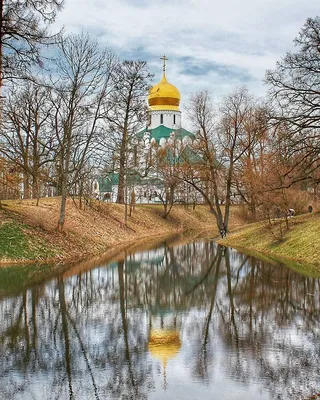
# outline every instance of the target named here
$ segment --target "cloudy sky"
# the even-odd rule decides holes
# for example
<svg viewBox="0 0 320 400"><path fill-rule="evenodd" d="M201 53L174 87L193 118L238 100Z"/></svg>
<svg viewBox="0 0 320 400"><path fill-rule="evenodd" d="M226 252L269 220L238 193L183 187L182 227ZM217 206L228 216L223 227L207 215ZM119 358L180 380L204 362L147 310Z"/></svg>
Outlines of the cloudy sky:
<svg viewBox="0 0 320 400"><path fill-rule="evenodd" d="M87 31L103 45L110 47L123 58L148 61L151 70L155 75L155 83L161 78L162 64L160 57L164 54L168 57L167 70L167 77L170 82L177 85L185 102L191 92L207 88L213 95L218 100L238 85L245 84L257 96L263 96L266 89L262 82L266 69L273 69L277 61L287 52L294 48L293 41L307 18L320 14L320 0L159 0L66 0L66 6L58 18L57 25L64 25L66 32L76 32Z"/></svg>

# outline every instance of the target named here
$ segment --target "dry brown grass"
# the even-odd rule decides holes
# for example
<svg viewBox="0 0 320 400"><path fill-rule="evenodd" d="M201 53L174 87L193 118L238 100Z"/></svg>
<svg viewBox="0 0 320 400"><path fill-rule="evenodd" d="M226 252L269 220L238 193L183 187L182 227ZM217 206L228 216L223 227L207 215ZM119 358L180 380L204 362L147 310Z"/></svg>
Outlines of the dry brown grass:
<svg viewBox="0 0 320 400"><path fill-rule="evenodd" d="M128 221L126 227L124 223L124 206L111 203L101 203L97 201L92 201L90 206L80 209L78 201L68 200L65 226L62 234L56 231L59 216L60 198L43 198L37 206L34 200L10 201L5 202L4 210L0 214L1 218L18 220L27 226L27 234L41 237L56 254L54 259L64 261L80 259L107 251L119 245L134 243L143 238L166 235L176 232L189 231L199 232L209 230L211 236L215 236L217 232L216 223L214 217L209 211L208 206L197 206L194 211L192 207L174 206L167 220L162 219L162 205L137 205ZM245 224L238 215L236 207L232 211L231 224L233 228Z"/></svg>

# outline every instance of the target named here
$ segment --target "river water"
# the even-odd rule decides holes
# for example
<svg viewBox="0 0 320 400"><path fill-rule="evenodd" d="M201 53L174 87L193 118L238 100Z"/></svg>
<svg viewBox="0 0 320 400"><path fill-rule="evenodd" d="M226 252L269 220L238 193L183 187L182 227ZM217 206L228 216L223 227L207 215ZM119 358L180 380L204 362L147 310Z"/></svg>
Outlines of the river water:
<svg viewBox="0 0 320 400"><path fill-rule="evenodd" d="M125 255L119 259L85 271L60 275L49 281L0 296L0 399L82 399L151 399L198 400L215 399L303 399L320 398L320 378L319 279L303 276L281 265L271 264L205 240L184 244L163 243L156 248Z"/></svg>

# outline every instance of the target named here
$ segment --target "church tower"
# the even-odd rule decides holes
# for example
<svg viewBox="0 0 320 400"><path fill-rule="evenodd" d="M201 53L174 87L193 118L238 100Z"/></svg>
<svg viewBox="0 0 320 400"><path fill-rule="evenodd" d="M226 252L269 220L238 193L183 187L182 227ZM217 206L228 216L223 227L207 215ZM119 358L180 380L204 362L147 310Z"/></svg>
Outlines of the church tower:
<svg viewBox="0 0 320 400"><path fill-rule="evenodd" d="M147 114L146 124L144 129L137 133L137 140L147 152L151 145L157 143L159 146L163 147L174 141L183 145L186 145L194 140L194 134L188 131L181 126L181 112L179 108L180 102L180 92L175 86L168 82L166 75L166 65L167 57L164 56L160 59L163 60L163 71L161 80L149 90L148 97L148 104L149 106Z"/></svg>
<svg viewBox="0 0 320 400"><path fill-rule="evenodd" d="M165 55L161 59L163 62L163 73L161 81L155 85L149 90L148 101L149 106L147 128L151 130L160 126L164 126L170 129L175 130L181 128L181 111L179 110L180 98L180 94L178 89L167 81L166 76L166 61L168 60Z"/></svg>
<svg viewBox="0 0 320 400"><path fill-rule="evenodd" d="M166 149L170 149L171 156L184 149L192 143L195 138L194 134L185 129L181 126L180 93L178 89L167 80L166 75L166 65L167 56L160 57L163 62L163 71L161 80L149 90L147 101L149 106L145 123L145 128L137 132L130 144L132 147L129 153L130 161L134 167L134 172L130 175L132 180L137 179L133 184L137 198L140 198L140 202L160 202L161 200L157 197L157 193L161 187L158 177L158 173L151 161L152 157L157 156L157 152L159 148ZM102 199L109 199L113 200L117 195L118 181L118 173L111 173L104 178L97 182L99 189L97 196ZM134 178L137 170L139 171L138 178ZM155 180L159 181L155 184Z"/></svg>

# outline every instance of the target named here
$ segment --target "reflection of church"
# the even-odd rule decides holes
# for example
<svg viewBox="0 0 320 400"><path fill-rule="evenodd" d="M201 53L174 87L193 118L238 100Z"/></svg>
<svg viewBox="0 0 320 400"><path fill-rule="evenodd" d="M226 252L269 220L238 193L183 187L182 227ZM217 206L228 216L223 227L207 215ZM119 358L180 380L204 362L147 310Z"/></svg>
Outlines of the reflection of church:
<svg viewBox="0 0 320 400"><path fill-rule="evenodd" d="M177 316L171 314L165 315L151 315L149 323L150 327L149 336L149 341L148 350L153 357L161 361L162 365L164 382L163 383L165 389L167 385L166 369L168 361L176 356L179 352L181 347L180 330L180 324L177 320Z"/></svg>
<svg viewBox="0 0 320 400"><path fill-rule="evenodd" d="M182 294L184 291L184 287L181 281L185 281L185 276L183 268L179 268L180 264L180 260L176 258L176 254L174 248L165 246L154 250L134 255L134 257L141 260L141 269L144 270L148 277L145 281L145 296L148 309L148 318L149 334L148 349L153 359L161 362L161 372L163 376L163 387L167 388L167 369L169 364L179 353L182 345L181 338L182 316L185 309L185 300Z"/></svg>
<svg viewBox="0 0 320 400"><path fill-rule="evenodd" d="M143 175L149 158L156 154L156 150L161 148L165 149L175 146L179 151L189 145L194 138L194 134L181 127L180 95L179 90L173 85L167 81L166 74L166 56L163 56L163 74L160 82L155 85L149 90L148 99L148 110L147 115L146 128L137 133L133 139L131 145L133 151L131 157L135 159L135 168ZM159 201L156 195L159 184L161 184L156 171L149 167L147 176L142 179L139 178L138 174L132 177L130 183L130 174L128 174L128 185L130 185L130 190L134 190L136 201L142 203ZM116 173L111 173L106 176L98 178L94 186L95 197L99 197L100 200L108 200L115 201L117 196L117 190L118 182Z"/></svg>

